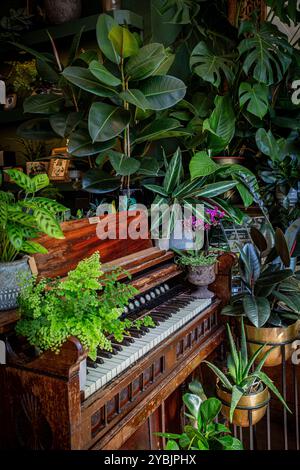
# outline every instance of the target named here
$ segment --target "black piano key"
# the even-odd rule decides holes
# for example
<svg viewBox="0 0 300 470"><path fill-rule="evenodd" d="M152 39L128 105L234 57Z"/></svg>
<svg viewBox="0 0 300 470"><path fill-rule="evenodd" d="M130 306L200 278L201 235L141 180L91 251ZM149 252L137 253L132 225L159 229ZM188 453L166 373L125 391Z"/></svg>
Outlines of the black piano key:
<svg viewBox="0 0 300 470"><path fill-rule="evenodd" d="M112 343L112 347L119 352L121 352L123 349L121 345L121 344L116 343Z"/></svg>
<svg viewBox="0 0 300 470"><path fill-rule="evenodd" d="M97 363L94 361L90 359L87 359L87 366L93 368L97 368Z"/></svg>
<svg viewBox="0 0 300 470"><path fill-rule="evenodd" d="M113 355L111 352L106 351L102 350L98 350L97 352L97 356L106 358L111 359Z"/></svg>
<svg viewBox="0 0 300 470"><path fill-rule="evenodd" d="M134 343L134 338L133 338L130 336L125 335L123 340L121 344L125 346L130 346L130 344Z"/></svg>
<svg viewBox="0 0 300 470"><path fill-rule="evenodd" d="M100 357L97 357L96 359L96 363L99 364L103 364L104 363L104 359Z"/></svg>
<svg viewBox="0 0 300 470"><path fill-rule="evenodd" d="M131 336L137 338L141 338L143 335L140 331L132 329L131 327L128 331L130 332Z"/></svg>
<svg viewBox="0 0 300 470"><path fill-rule="evenodd" d="M142 325L140 329L145 332L145 334L149 332L150 331L149 327L143 326Z"/></svg>

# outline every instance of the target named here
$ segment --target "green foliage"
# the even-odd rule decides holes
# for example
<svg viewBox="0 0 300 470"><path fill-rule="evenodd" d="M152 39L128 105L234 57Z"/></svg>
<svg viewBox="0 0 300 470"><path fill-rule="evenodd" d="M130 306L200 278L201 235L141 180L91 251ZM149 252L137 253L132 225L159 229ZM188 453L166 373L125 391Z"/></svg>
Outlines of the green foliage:
<svg viewBox="0 0 300 470"><path fill-rule="evenodd" d="M190 419L191 424L185 426L183 434L163 433L154 433L158 436L164 437L168 439L166 447L166 450L177 450L181 449L186 450L243 450L242 443L236 438L232 437L230 429L221 423L216 423L216 419L220 412L222 404L217 398L207 398L203 396L201 384L193 382L188 386L192 392L183 394L183 401L188 411L185 415Z"/></svg>
<svg viewBox="0 0 300 470"><path fill-rule="evenodd" d="M291 269L287 269L290 265L290 256L293 252L295 239L298 232L295 232L289 236L289 245L283 233L280 229L275 230L274 245L269 246L263 234L257 231L257 229L252 229L251 234L254 243L246 243L240 250L239 265L239 271L241 280L245 289L242 293L232 296L230 304L223 309L222 313L226 315L241 316L246 316L249 321L256 327L262 327L266 325L281 326L281 327L286 325L285 319L295 320L299 319L300 298L299 292L300 284L298 280Z"/></svg>
<svg viewBox="0 0 300 470"><path fill-rule="evenodd" d="M117 281L121 271L117 270L109 274L101 272L101 265L98 251L90 257L79 262L76 268L68 273L67 277L62 281L58 279L54 280L43 279L37 283L34 278L24 283L19 298L19 303L21 318L18 322L16 328L17 333L26 337L30 343L42 351L49 349L58 352L63 343L71 336L77 337L85 348L89 349L89 356L95 360L97 348L111 350L111 340L107 335L112 335L115 341L122 341L124 334L130 335L128 328L133 325L139 328L143 325L153 326L152 318L147 317L132 323L129 319L121 320L120 316L129 299L137 293L136 289L129 284L122 284Z"/></svg>
<svg viewBox="0 0 300 470"><path fill-rule="evenodd" d="M185 266L195 266L193 267L202 266L211 266L211 265L216 263L218 255L212 254L199 253L189 252L188 253L177 251L179 250L174 250L178 256L176 260L177 263L182 265Z"/></svg>
<svg viewBox="0 0 300 470"><path fill-rule="evenodd" d="M230 422L232 422L234 412L242 396L261 391L264 385L269 388L288 410L290 411L282 396L269 377L261 370L269 354L272 352L273 348L270 348L263 356L258 364L252 373L252 367L265 346L263 344L249 359L248 356L244 324L242 318L241 323L241 346L239 351L236 344L235 344L231 330L227 323L227 332L230 350L227 356L227 368L228 372L224 374L218 367L208 361L204 361L216 375L220 382L222 387L231 393L232 397L230 409Z"/></svg>
<svg viewBox="0 0 300 470"><path fill-rule="evenodd" d="M38 243L30 240L43 233L51 237L60 239L64 237L56 216L67 209L62 205L51 199L34 195L49 186L49 180L47 175L41 174L31 177L18 170L10 169L5 171L10 177L25 193L24 199L16 200L13 194L0 191L0 261L4 262L13 261L19 253L23 253L27 254L40 253L47 253L46 249Z"/></svg>

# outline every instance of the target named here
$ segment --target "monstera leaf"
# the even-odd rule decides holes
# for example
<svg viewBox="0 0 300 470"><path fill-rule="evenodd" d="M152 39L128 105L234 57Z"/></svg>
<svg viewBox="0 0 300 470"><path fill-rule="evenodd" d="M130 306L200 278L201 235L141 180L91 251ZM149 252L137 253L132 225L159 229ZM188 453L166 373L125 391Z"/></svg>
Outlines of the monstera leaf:
<svg viewBox="0 0 300 470"><path fill-rule="evenodd" d="M262 119L268 111L269 106L268 99L268 93L269 91L267 86L263 84L257 83L252 85L249 83L244 82L240 84L239 93L239 98L240 106L246 105L247 111Z"/></svg>
<svg viewBox="0 0 300 470"><path fill-rule="evenodd" d="M205 42L201 41L194 49L191 56L190 64L192 71L196 73L199 77L213 85L218 88L220 86L223 76L230 82L233 80L234 74L234 65L233 61L229 58L225 57L224 54L217 55L216 53L209 48Z"/></svg>
<svg viewBox="0 0 300 470"><path fill-rule="evenodd" d="M262 23L260 30L254 30L254 25L252 29L252 35L242 40L238 48L241 58L244 60L243 67L244 72L248 75L252 75L255 80L266 85L271 85L280 81L291 63L292 59L292 48L289 44L285 35L279 31L275 25L268 23Z"/></svg>

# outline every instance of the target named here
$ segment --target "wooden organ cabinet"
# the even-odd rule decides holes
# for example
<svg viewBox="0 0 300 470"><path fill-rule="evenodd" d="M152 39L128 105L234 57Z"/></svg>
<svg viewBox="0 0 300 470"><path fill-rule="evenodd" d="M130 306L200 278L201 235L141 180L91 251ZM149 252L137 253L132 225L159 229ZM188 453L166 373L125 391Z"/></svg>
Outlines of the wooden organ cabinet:
<svg viewBox="0 0 300 470"><path fill-rule="evenodd" d="M173 253L155 248L151 240L99 240L96 235L95 226L85 219L61 224L66 238L58 241L45 236L40 240L49 250L48 254L34 256L39 277L64 276L77 265L78 261L89 256L96 251L100 252L103 268L107 270L119 265L132 274L131 283L136 286L140 293L133 301L133 305L139 305L138 314L146 313L155 316L166 315L150 332L125 343L117 355L93 365L88 362L87 386L80 391L79 371L87 355L77 338L71 338L63 346L59 354L46 352L39 356L33 356L22 340L15 337L12 327L18 312L0 312L0 332L6 345L6 364L0 366L0 447L7 449L14 448L45 449L87 449L102 450L129 449L158 449L163 447L162 439L155 436L156 431L179 432L182 413L182 385L197 369L200 363L220 346L224 338L224 327L219 318L220 307L230 298L231 269L235 258L230 252L219 256L217 278L211 289L217 294L212 300L197 300L192 297L191 287L185 281L184 273L174 262ZM118 219L118 230L123 223ZM128 212L128 220L133 217Z"/></svg>

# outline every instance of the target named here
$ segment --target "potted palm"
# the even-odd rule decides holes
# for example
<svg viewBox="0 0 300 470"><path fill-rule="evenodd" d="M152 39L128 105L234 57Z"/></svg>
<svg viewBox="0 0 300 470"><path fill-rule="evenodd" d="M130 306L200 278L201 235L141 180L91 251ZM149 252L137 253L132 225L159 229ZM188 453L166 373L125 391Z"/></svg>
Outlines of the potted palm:
<svg viewBox="0 0 300 470"><path fill-rule="evenodd" d="M247 317L246 331L249 350L253 353L260 349L260 344L265 344L264 350L273 349L265 362L264 366L274 366L282 363L282 346L285 350L285 358L289 359L293 353L292 343L298 337L300 306L300 297L299 293L300 283L290 268L290 259L293 249L289 250L284 234L279 228L275 233L275 245L268 249L265 237L257 229L252 229L251 234L255 243L248 243L240 250L239 267L240 277L244 291L231 297L230 305L223 308L222 313L226 315L243 316ZM277 345L274 349L270 347Z"/></svg>
<svg viewBox="0 0 300 470"><path fill-rule="evenodd" d="M246 338L243 320L242 318L241 325L241 346L239 351L236 346L229 326L227 323L227 333L230 347L230 351L227 357L227 372L223 372L215 365L207 361L204 361L208 366L216 375L218 379L217 386L217 396L222 402L222 407L221 412L231 423L243 427L248 427L250 424L254 425L262 419L266 411L270 398L269 389L281 401L286 408L290 411L283 398L271 379L261 370L267 358L270 354L271 350L265 352L256 367L252 372L252 367L264 347L262 344L252 356L248 357ZM249 413L251 413L251 424L249 419Z"/></svg>
<svg viewBox="0 0 300 470"><path fill-rule="evenodd" d="M64 236L57 220L56 215L65 211L65 207L53 200L43 197L39 197L38 192L49 185L49 180L47 174L40 174L31 178L18 170L10 169L4 171L10 176L11 180L17 184L24 193L24 197L18 200L12 193L8 192L0 191L0 310L7 310L17 307L17 296L19 292L18 279L21 272L26 271L30 276L30 271L28 261L28 255L36 253L47 253L46 249L34 240L40 233L44 233L54 238L63 238Z"/></svg>

